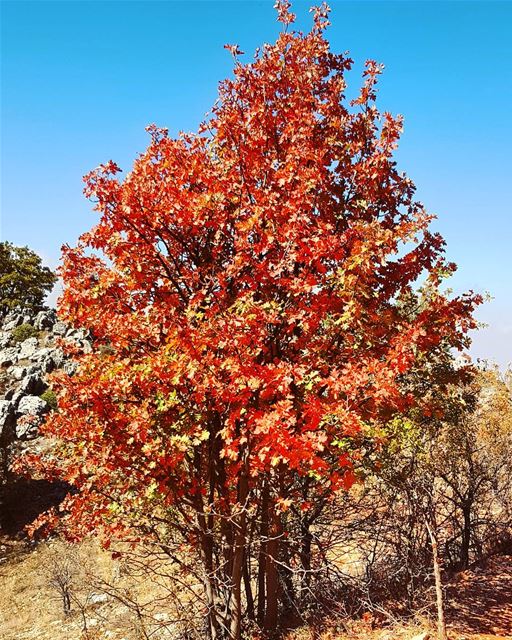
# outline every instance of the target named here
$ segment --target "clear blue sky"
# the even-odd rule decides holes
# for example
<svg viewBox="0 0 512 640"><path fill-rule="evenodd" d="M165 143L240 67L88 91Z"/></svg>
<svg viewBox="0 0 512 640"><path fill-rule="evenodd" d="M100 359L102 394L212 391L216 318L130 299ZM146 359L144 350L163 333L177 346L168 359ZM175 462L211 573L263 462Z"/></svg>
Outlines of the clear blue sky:
<svg viewBox="0 0 512 640"><path fill-rule="evenodd" d="M216 98L217 82L231 72L231 58L222 45L235 42L250 55L262 42L274 40L279 28L271 1L86 1L1 1L2 110L1 238L36 249L52 267L57 264L62 243L72 243L96 221L89 203L82 197L82 175L110 157L128 171L136 154L144 149L149 139L143 128L152 121L173 131L195 129ZM460 265L452 286L458 291L470 288L491 293L495 299L479 312L479 318L491 325L476 336L472 353L477 357L494 359L503 365L512 360L512 179L511 175L512 123L512 2L476 2L348 1L333 0L329 37L335 51L349 50L356 63L349 80L356 87L364 60L373 57L387 66L381 82L380 107L405 116L405 131L398 157L400 165L417 184L419 198L439 217L435 225L447 239L449 256ZM311 1L293 3L300 28L309 28Z"/></svg>

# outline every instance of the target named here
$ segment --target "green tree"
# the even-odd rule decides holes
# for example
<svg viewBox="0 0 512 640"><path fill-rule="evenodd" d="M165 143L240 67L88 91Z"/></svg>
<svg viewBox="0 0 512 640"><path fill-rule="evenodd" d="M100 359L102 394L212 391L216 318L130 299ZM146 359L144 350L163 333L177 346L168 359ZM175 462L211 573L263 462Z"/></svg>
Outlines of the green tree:
<svg viewBox="0 0 512 640"><path fill-rule="evenodd" d="M57 279L55 274L47 267L43 266L40 256L27 247L18 247L9 242L0 242L0 314L5 315L9 310L19 307L35 309L42 304L46 294L51 291Z"/></svg>

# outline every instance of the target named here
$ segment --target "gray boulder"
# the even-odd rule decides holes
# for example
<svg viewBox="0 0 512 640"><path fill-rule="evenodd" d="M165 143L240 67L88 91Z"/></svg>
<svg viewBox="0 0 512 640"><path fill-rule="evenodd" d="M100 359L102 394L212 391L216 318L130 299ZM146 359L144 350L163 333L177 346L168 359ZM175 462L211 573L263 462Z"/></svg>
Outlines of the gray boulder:
<svg viewBox="0 0 512 640"><path fill-rule="evenodd" d="M84 329L69 328L66 334L66 338L68 338L79 343L82 341L89 339L90 335L88 331Z"/></svg>
<svg viewBox="0 0 512 640"><path fill-rule="evenodd" d="M52 372L56 368L53 360L51 356L49 356L43 360L40 364L40 368L43 373L48 374Z"/></svg>
<svg viewBox="0 0 512 640"><path fill-rule="evenodd" d="M56 335L64 337L66 334L68 330L68 326L65 322L59 321L54 324L53 329L53 333Z"/></svg>
<svg viewBox="0 0 512 640"><path fill-rule="evenodd" d="M32 337L25 340L21 343L21 347L19 355L19 359L27 359L31 357L38 349L38 340L36 337Z"/></svg>
<svg viewBox="0 0 512 640"><path fill-rule="evenodd" d="M20 385L20 391L27 395L32 395L37 396L44 392L48 387L48 386L39 373L33 373L33 374L26 376L22 381Z"/></svg>
<svg viewBox="0 0 512 640"><path fill-rule="evenodd" d="M13 320L18 314L18 312L12 310L8 312L3 319L4 324L5 324Z"/></svg>
<svg viewBox="0 0 512 640"><path fill-rule="evenodd" d="M44 415L49 411L49 407L47 403L39 397L33 395L28 395L20 399L17 410L18 418L15 429L16 437L20 440L27 440L37 437L38 433L38 429L44 419Z"/></svg>
<svg viewBox="0 0 512 640"><path fill-rule="evenodd" d="M11 331L23 323L23 315L18 313L8 314L5 319L4 326L4 331Z"/></svg>
<svg viewBox="0 0 512 640"><path fill-rule="evenodd" d="M0 400L0 441L4 442L9 441L12 437L14 432L15 418L14 406L8 400Z"/></svg>
<svg viewBox="0 0 512 640"><path fill-rule="evenodd" d="M15 428L15 435L18 440L27 440L36 438L38 434L38 428L42 421L42 417L29 416L25 416L24 419L17 421Z"/></svg>
<svg viewBox="0 0 512 640"><path fill-rule="evenodd" d="M0 405L0 434L9 432L10 442L14 439L27 440L38 435L38 428L51 408L40 396L48 387L46 380L47 375L58 369L65 371L68 375L74 375L78 365L64 354L63 350L57 346L59 337L78 347L84 353L91 353L92 345L89 332L85 330L72 328L67 323L59 321L54 310L44 309L36 313L26 309L16 309L0 320L0 368L4 395ZM18 343L13 340L12 330L24 323L33 326L37 332L44 332Z"/></svg>
<svg viewBox="0 0 512 640"><path fill-rule="evenodd" d="M1 330L3 331L0 331L0 349L3 349L8 346L9 342L10 342L11 336L10 332Z"/></svg>
<svg viewBox="0 0 512 640"><path fill-rule="evenodd" d="M74 375L76 371L78 366L76 362L71 360L67 360L69 361L66 361L63 367L65 373L70 376Z"/></svg>
<svg viewBox="0 0 512 640"><path fill-rule="evenodd" d="M89 354L93 351L92 346L90 342L86 340L81 340L79 344L81 349L84 354Z"/></svg>
<svg viewBox="0 0 512 640"><path fill-rule="evenodd" d="M34 327L38 330L51 330L56 322L56 313L52 310L43 310L38 313L34 321Z"/></svg>
<svg viewBox="0 0 512 640"><path fill-rule="evenodd" d="M48 357L53 361L55 368L61 368L64 366L65 360L64 354L62 350L58 348L54 348L48 355Z"/></svg>
<svg viewBox="0 0 512 640"><path fill-rule="evenodd" d="M4 399L7 400L11 401L14 394L15 394L16 390L15 388L11 388L4 392Z"/></svg>
<svg viewBox="0 0 512 640"><path fill-rule="evenodd" d="M29 358L36 364L34 365L41 369L42 363L50 357L54 350L50 347L44 347L40 349L37 349Z"/></svg>
<svg viewBox="0 0 512 640"><path fill-rule="evenodd" d="M55 369L63 367L65 360L62 350L57 348L46 347L38 350L29 358L36 363L34 366L43 373L50 373Z"/></svg>
<svg viewBox="0 0 512 640"><path fill-rule="evenodd" d="M110 600L109 595L102 593L98 594L94 593L89 596L89 602L92 604L101 604L106 602Z"/></svg>
<svg viewBox="0 0 512 640"><path fill-rule="evenodd" d="M52 353L53 349L48 347L41 347L43 348L39 348L35 351L33 353L30 357L30 361L31 360L35 362L39 362L43 361Z"/></svg>
<svg viewBox="0 0 512 640"><path fill-rule="evenodd" d="M29 415L39 417L43 416L44 414L48 412L49 408L48 404L43 400L39 397L34 395L28 395L21 398L18 405L17 410L18 414L25 415Z"/></svg>
<svg viewBox="0 0 512 640"><path fill-rule="evenodd" d="M14 364L18 361L20 350L20 346L16 346L3 349L0 353L0 367L8 367Z"/></svg>
<svg viewBox="0 0 512 640"><path fill-rule="evenodd" d="M23 379L23 378L27 376L27 368L22 366L13 366L8 369L8 375L15 380L19 381Z"/></svg>
<svg viewBox="0 0 512 640"><path fill-rule="evenodd" d="M26 396L27 395L23 392L19 390L11 390L5 395L6 399L9 399L14 408L17 409L18 406L22 398Z"/></svg>

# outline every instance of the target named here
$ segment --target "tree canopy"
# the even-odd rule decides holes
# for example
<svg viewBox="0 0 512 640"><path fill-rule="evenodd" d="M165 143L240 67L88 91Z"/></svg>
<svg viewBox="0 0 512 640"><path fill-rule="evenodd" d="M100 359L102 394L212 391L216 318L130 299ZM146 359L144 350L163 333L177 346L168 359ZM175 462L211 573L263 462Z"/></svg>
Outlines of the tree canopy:
<svg viewBox="0 0 512 640"><path fill-rule="evenodd" d="M10 309L23 308L35 309L43 304L45 297L52 289L57 279L55 274L47 267L43 266L40 256L27 247L18 247L9 242L0 242L0 314L6 314Z"/></svg>

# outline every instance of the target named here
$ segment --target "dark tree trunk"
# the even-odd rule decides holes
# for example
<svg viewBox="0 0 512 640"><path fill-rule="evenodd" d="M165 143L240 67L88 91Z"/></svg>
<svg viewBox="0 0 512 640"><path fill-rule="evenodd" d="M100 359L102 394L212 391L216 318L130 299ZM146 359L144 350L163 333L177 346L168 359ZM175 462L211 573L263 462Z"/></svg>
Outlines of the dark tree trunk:
<svg viewBox="0 0 512 640"><path fill-rule="evenodd" d="M250 558L246 551L243 566L243 578L245 590L246 599L247 607L247 615L250 620L255 621L255 615L254 600L251 583L250 562Z"/></svg>
<svg viewBox="0 0 512 640"><path fill-rule="evenodd" d="M269 490L267 482L265 482L262 490L261 501L260 545L258 560L257 593L258 597L257 608L257 620L259 625L263 626L265 616L266 604L266 567L267 541L269 530L269 516L268 512L269 500Z"/></svg>
<svg viewBox="0 0 512 640"><path fill-rule="evenodd" d="M274 505L269 504L269 533L267 545L267 549L265 569L266 575L266 607L263 625L264 630L268 632L272 632L276 630L278 624L279 586L279 579L278 564L281 529L279 516L275 510Z"/></svg>
<svg viewBox="0 0 512 640"><path fill-rule="evenodd" d="M302 574L301 576L300 595L301 606L304 605L309 593L311 578L311 569L312 537L308 520L304 519L301 524L301 539L300 558Z"/></svg>
<svg viewBox="0 0 512 640"><path fill-rule="evenodd" d="M64 615L67 616L70 614L71 610L71 601L70 596L68 591L66 590L63 594L63 607Z"/></svg>
<svg viewBox="0 0 512 640"><path fill-rule="evenodd" d="M243 470L239 481L238 494L238 501L241 511L236 517L232 563L230 603L229 611L230 625L230 640L240 640L241 634L242 594L242 575L246 557L247 529L246 504L248 493L248 483L246 470Z"/></svg>
<svg viewBox="0 0 512 640"><path fill-rule="evenodd" d="M465 570L469 567L470 557L471 531L471 505L466 502L462 507L463 517L463 525L461 547L461 569Z"/></svg>
<svg viewBox="0 0 512 640"><path fill-rule="evenodd" d="M293 572L291 566L289 545L284 542L280 542L279 557L280 563L278 567L279 583L282 588L280 592L282 596L283 604L283 610L282 615L285 619L296 610L296 596L293 581Z"/></svg>

